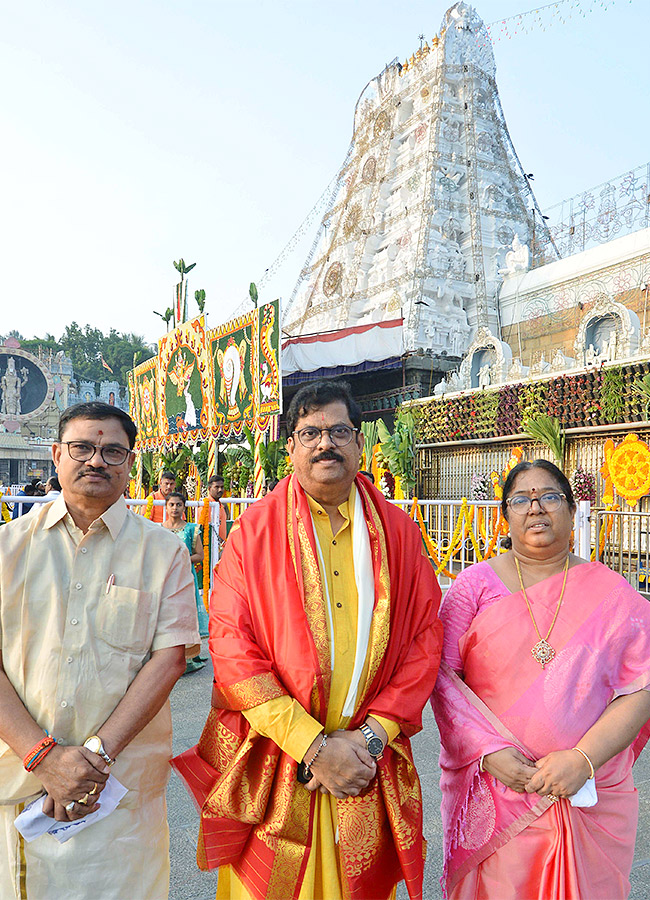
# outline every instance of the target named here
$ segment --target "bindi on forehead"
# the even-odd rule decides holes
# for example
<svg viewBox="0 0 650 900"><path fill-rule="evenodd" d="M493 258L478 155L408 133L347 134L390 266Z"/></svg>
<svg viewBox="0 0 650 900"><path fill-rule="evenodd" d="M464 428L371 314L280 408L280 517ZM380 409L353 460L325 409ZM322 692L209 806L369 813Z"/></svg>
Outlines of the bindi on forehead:
<svg viewBox="0 0 650 900"><path fill-rule="evenodd" d="M101 435L103 435L103 431L100 429L99 431L98 429L98 434Z"/></svg>

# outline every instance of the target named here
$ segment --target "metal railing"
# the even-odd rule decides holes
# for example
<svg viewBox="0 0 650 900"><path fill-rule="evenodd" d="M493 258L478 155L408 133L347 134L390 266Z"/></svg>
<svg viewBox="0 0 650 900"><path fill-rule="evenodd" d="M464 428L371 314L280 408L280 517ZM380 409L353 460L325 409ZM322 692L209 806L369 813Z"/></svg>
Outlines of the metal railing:
<svg viewBox="0 0 650 900"><path fill-rule="evenodd" d="M650 595L650 511L617 510L595 509L593 516L593 544L597 549L595 558L623 576L637 590Z"/></svg>
<svg viewBox="0 0 650 900"><path fill-rule="evenodd" d="M470 502L472 529L480 555L478 556L465 522L462 527L462 535L458 534L455 542L458 546L453 556L438 577L443 590L453 582L449 572L454 576L483 557L491 543L497 554L502 547L506 535L499 535L494 541L493 536L499 517L499 500ZM418 503L426 531L436 547L440 560L444 559L457 528L463 504L463 500L419 500ZM574 526L574 552L588 559L593 545L589 502L583 501L578 504ZM247 497L229 497L221 499L220 504L226 507L228 520L237 520L256 499ZM3 503L17 502L20 507L48 502L48 497L32 497L16 495L6 495L1 498ZM147 499L126 499L127 506L137 511L147 505ZM412 508L412 500L390 501L409 514ZM188 500L186 506L195 511L195 518L204 501ZM211 569L218 560L217 541L212 541L213 551ZM644 562L650 571L650 545ZM155 500L152 505L160 507L165 505L163 500ZM637 580L630 583L638 585L637 569L632 574ZM615 556L616 566L611 566L618 571L619 557ZM211 510L218 505L217 501L210 501ZM619 516L640 514L618 513ZM650 521L650 512L644 516ZM596 523L596 535L600 528Z"/></svg>

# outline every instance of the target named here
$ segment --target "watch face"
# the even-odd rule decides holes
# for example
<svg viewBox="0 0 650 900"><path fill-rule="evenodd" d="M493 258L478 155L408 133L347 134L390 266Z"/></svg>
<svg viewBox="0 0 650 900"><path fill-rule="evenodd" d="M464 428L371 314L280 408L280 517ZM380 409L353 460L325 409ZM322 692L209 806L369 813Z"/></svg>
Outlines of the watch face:
<svg viewBox="0 0 650 900"><path fill-rule="evenodd" d="M371 756L378 756L382 754L383 750L383 743L380 738L375 736L368 741L367 745L368 751Z"/></svg>
<svg viewBox="0 0 650 900"><path fill-rule="evenodd" d="M101 740L97 736L93 736L86 741L84 745L88 749L92 752L98 753L101 748Z"/></svg>

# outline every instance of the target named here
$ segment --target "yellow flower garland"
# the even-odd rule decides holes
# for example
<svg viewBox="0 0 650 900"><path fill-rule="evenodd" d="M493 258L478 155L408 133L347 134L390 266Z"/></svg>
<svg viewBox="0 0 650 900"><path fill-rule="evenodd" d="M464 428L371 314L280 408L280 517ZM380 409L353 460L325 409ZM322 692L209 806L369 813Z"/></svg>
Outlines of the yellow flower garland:
<svg viewBox="0 0 650 900"><path fill-rule="evenodd" d="M499 513L495 529L484 554L482 554L473 526L474 506L470 507L466 498L462 499L460 512L451 539L445 550L441 559L435 542L431 538L426 528L418 500L414 496L409 515L419 526L427 550L436 568L436 575L444 574L453 580L457 577L447 567L449 562L462 546L465 540L469 537L478 561L482 561L492 556L504 522L503 515Z"/></svg>
<svg viewBox="0 0 650 900"><path fill-rule="evenodd" d="M147 503L145 507L144 514L145 518L150 519L152 518L153 510L153 501L154 503L153 493L148 496Z"/></svg>

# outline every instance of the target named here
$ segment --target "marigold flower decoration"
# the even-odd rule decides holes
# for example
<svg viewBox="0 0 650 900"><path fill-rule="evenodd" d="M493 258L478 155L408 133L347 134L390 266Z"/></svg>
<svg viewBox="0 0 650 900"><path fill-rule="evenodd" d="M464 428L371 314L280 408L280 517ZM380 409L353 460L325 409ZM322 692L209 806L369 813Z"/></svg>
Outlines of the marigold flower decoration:
<svg viewBox="0 0 650 900"><path fill-rule="evenodd" d="M641 440L637 434L630 432L618 446L609 438L606 442L604 448L605 459L600 471L605 481L605 489L602 501L607 505L614 504L614 488L625 499L629 506L635 507L639 499L650 492L650 449L647 443Z"/></svg>
<svg viewBox="0 0 650 900"><path fill-rule="evenodd" d="M148 496L147 502L144 513L145 518L150 520L152 516L153 510L153 501L154 503L153 493Z"/></svg>

